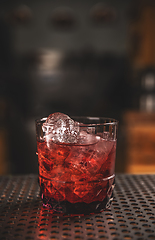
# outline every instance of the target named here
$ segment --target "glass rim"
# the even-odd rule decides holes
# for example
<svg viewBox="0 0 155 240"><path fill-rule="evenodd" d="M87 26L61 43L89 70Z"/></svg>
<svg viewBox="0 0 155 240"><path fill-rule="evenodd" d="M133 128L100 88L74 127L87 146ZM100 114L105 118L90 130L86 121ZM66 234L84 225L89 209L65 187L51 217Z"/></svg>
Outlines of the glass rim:
<svg viewBox="0 0 155 240"><path fill-rule="evenodd" d="M103 126L112 125L117 126L119 121L113 118L103 117L98 117L82 116L71 116L71 119L76 121L76 119L87 119L91 121L91 120L93 121L97 120L95 121L99 120L106 121L102 123L85 123L79 122L79 126L82 127L91 126L89 127L93 126L91 127L96 126ZM35 122L37 124L42 123L46 121L47 117L42 117L44 118L36 119ZM47 123L47 126L51 126L52 124ZM46 123L45 124L46 126Z"/></svg>

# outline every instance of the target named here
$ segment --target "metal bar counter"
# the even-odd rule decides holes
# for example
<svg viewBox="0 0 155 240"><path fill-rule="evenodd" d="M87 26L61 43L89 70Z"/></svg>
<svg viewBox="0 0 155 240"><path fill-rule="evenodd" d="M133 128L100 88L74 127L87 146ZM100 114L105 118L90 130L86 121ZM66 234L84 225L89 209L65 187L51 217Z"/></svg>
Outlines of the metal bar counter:
<svg viewBox="0 0 155 240"><path fill-rule="evenodd" d="M74 239L79 240L108 239L117 240L125 239L144 240L155 239L155 175L123 175L116 175L116 184L114 192L114 198L111 209L107 210L101 214L92 215L83 217L81 216L71 217L62 217L51 214L49 210L43 207L40 198L39 192L38 179L36 175L16 176L0 176L0 240L12 239L39 240L44 239L48 240L65 239L70 240Z"/></svg>

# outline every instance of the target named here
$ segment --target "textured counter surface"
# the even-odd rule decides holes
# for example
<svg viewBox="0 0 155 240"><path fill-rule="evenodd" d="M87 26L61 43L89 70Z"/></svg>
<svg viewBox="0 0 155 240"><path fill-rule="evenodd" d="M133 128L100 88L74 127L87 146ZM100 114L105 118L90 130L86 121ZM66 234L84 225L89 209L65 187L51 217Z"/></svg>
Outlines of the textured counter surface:
<svg viewBox="0 0 155 240"><path fill-rule="evenodd" d="M0 176L0 240L13 239L39 240L42 239L50 240L65 239L70 240L74 239L79 240L107 239L118 240L125 239L144 240L155 239L155 175L116 175L116 184L114 192L114 198L111 209L107 210L101 214L92 215L83 217L79 216L73 217L62 217L51 214L49 210L45 209L42 205L39 194L38 179L36 175L28 175L24 176Z"/></svg>

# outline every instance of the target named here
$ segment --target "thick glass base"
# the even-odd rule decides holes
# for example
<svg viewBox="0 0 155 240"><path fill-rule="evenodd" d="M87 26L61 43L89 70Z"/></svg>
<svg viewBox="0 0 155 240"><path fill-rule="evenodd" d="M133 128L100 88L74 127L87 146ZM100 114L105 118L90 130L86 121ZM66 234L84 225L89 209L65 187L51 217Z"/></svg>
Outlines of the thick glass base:
<svg viewBox="0 0 155 240"><path fill-rule="evenodd" d="M48 208L54 212L59 214L70 215L85 215L99 213L104 211L104 210L109 208L112 200L112 196L114 187L114 183L115 175L110 176L104 179L93 182L89 182L85 181L79 183L71 182L60 182L52 180L46 179L43 177L39 176L39 182L41 190L40 194L43 202L43 206Z"/></svg>
<svg viewBox="0 0 155 240"><path fill-rule="evenodd" d="M97 201L95 201L91 203L77 202L79 203L71 203L67 201L58 202L53 199L49 199L42 195L43 205L44 206L51 209L52 210L56 213L66 215L72 215L70 216L80 215L85 216L83 215L95 214L103 212L104 210L109 208L113 199L111 195L111 198L107 197L101 202Z"/></svg>

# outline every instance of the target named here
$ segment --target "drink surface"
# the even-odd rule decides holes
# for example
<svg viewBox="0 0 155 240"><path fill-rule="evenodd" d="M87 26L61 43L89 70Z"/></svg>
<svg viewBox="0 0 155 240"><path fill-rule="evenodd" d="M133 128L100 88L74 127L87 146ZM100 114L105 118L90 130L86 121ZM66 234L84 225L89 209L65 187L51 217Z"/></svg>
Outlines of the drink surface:
<svg viewBox="0 0 155 240"><path fill-rule="evenodd" d="M114 174L115 162L116 144L116 140L106 140L99 137L95 137L95 140L90 145L89 143L84 145L80 144L61 144L55 143L51 140L47 141L37 141L38 152L39 172L39 181L41 188L42 199L45 200L45 205L52 205L51 202L65 202L71 204L81 204L79 203L89 204L102 202L105 200L106 205L107 199L111 196L113 188Z"/></svg>

